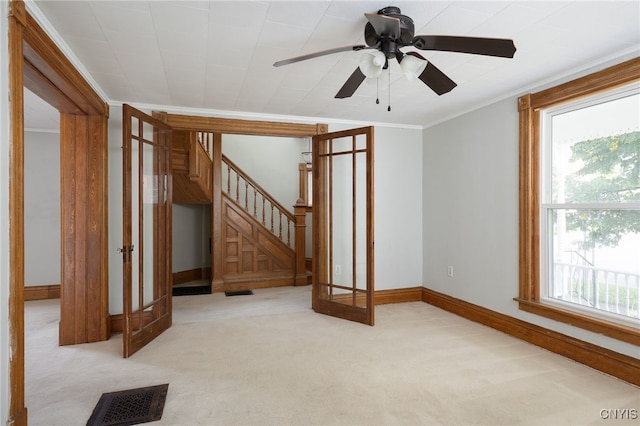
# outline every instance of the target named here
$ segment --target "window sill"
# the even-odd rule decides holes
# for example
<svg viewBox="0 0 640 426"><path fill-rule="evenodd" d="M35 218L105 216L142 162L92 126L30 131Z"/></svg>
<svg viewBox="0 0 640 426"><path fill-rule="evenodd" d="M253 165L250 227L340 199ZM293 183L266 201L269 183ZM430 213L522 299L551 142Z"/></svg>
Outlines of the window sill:
<svg viewBox="0 0 640 426"><path fill-rule="evenodd" d="M630 327L608 321L588 316L556 307L540 303L519 298L514 298L519 304L519 309L534 314L565 323L622 341L640 346L640 330Z"/></svg>

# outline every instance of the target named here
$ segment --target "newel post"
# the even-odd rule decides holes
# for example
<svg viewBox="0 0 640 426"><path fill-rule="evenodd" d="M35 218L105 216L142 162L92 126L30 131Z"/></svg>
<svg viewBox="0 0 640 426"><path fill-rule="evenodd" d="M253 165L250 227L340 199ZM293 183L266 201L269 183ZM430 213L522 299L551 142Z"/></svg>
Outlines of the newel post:
<svg viewBox="0 0 640 426"><path fill-rule="evenodd" d="M305 259L306 235L306 213L307 207L303 199L298 199L294 206L295 228L295 246L296 252L294 285L298 286L303 285L307 285L307 279Z"/></svg>

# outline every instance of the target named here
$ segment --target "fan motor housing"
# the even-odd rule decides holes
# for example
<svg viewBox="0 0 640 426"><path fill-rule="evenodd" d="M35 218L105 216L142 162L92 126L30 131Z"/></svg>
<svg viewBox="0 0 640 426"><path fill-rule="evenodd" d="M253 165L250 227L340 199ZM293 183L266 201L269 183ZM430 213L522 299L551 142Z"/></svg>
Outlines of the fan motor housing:
<svg viewBox="0 0 640 426"><path fill-rule="evenodd" d="M400 37L396 42L402 45L411 43L414 37L415 30L412 18L402 14L400 8L394 6L390 6L379 10L377 14L391 17L399 19L400 25ZM375 46L380 40L380 38L374 29L371 23L367 22L365 26L364 36L366 44L369 46Z"/></svg>

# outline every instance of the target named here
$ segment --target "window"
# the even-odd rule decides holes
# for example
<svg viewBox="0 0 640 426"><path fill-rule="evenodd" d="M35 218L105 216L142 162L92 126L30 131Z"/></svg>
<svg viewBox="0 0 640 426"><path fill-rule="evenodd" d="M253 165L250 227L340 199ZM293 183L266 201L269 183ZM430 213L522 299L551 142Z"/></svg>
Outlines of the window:
<svg viewBox="0 0 640 426"><path fill-rule="evenodd" d="M635 59L583 78L519 99L520 121L520 295L518 299L521 309L636 344L640 343L640 156L640 83L639 79L640 59Z"/></svg>

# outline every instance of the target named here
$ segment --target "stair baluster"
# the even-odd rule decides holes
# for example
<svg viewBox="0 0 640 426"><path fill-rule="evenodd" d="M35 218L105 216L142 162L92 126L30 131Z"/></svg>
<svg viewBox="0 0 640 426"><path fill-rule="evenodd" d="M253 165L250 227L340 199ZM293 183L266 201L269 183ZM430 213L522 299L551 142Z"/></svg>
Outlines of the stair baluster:
<svg viewBox="0 0 640 426"><path fill-rule="evenodd" d="M256 204L257 191L254 189L253 210L253 214L254 218L257 218L257 202Z"/></svg>
<svg viewBox="0 0 640 426"><path fill-rule="evenodd" d="M239 183L240 179L240 175L236 173L236 196L235 200L239 203L240 197L239 193L240 189L240 185Z"/></svg>
<svg viewBox="0 0 640 426"><path fill-rule="evenodd" d="M247 211L249 210L248 205L248 192L249 184L246 180L245 183L245 204L244 206Z"/></svg>
<svg viewBox="0 0 640 426"><path fill-rule="evenodd" d="M274 208L273 204L271 202L271 210L270 214L271 218L271 227L270 229L272 233L276 233L274 231L274 216L273 212Z"/></svg>
<svg viewBox="0 0 640 426"><path fill-rule="evenodd" d="M226 167L226 175L227 179L226 192L229 197L235 191L235 203L245 211L250 214L253 207L253 216L275 236L292 249L291 233L296 221L294 215L282 206L231 161L227 157L223 155L223 167ZM253 206L249 205L249 191L253 191ZM259 197L262 202L262 210L260 215L258 209ZM233 181L231 175L232 171L235 176ZM244 186L244 195L242 192L241 186Z"/></svg>

